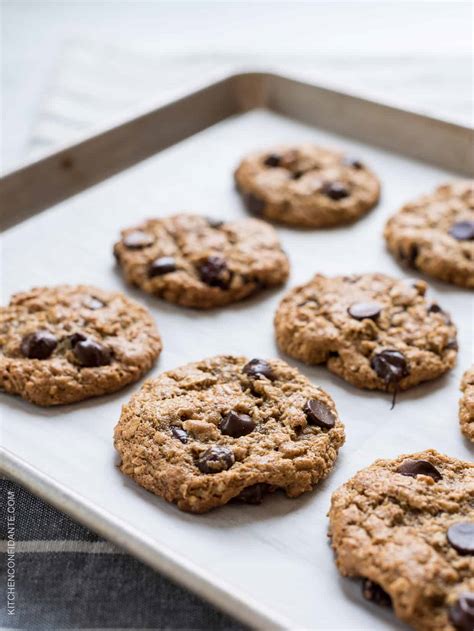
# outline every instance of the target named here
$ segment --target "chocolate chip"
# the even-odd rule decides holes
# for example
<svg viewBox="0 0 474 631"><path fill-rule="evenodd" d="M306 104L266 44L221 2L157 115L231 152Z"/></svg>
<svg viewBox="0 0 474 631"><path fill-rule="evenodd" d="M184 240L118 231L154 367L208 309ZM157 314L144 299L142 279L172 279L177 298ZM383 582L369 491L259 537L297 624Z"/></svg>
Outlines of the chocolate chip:
<svg viewBox="0 0 474 631"><path fill-rule="evenodd" d="M72 347L74 347L79 341L83 341L87 339L86 335L85 335L81 333L75 333L70 335L66 338L68 339L71 346Z"/></svg>
<svg viewBox="0 0 474 631"><path fill-rule="evenodd" d="M378 584L364 577L362 585L362 593L365 599L374 603L378 605L388 607L392 607L392 601L390 595Z"/></svg>
<svg viewBox="0 0 474 631"><path fill-rule="evenodd" d="M322 192L331 199L336 201L348 197L350 193L345 185L340 182L337 181L333 182L326 182L322 187Z"/></svg>
<svg viewBox="0 0 474 631"><path fill-rule="evenodd" d="M274 380L275 376L271 367L265 360L254 358L247 363L242 369L243 373L247 374L248 376L256 378L265 377L270 380Z"/></svg>
<svg viewBox="0 0 474 631"><path fill-rule="evenodd" d="M447 538L451 546L461 555L474 555L474 522L470 521L465 521L456 523L449 527L447 534Z"/></svg>
<svg viewBox="0 0 474 631"><path fill-rule="evenodd" d="M264 165L271 167L275 167L279 166L280 162L281 159L279 155L275 154L270 154L264 161Z"/></svg>
<svg viewBox="0 0 474 631"><path fill-rule="evenodd" d="M378 303L374 302L370 302L366 303L361 302L359 303L354 303L348 308L348 312L350 316L357 320L370 319L375 319L379 316L381 311L381 307Z"/></svg>
<svg viewBox="0 0 474 631"><path fill-rule="evenodd" d="M443 312L440 306L436 303L432 303L428 308L428 313L441 313Z"/></svg>
<svg viewBox="0 0 474 631"><path fill-rule="evenodd" d="M391 409L395 406L396 397L398 390L398 386L401 379L409 374L408 366L404 355L399 351L391 349L386 349L375 355L372 359L370 364L372 369L376 372L377 376L383 379L387 387L392 384L395 386L393 392L392 404Z"/></svg>
<svg viewBox="0 0 474 631"><path fill-rule="evenodd" d="M464 592L461 593L457 602L449 608L448 615L450 621L457 631L473 631L474 627L474 592Z"/></svg>
<svg viewBox="0 0 474 631"><path fill-rule="evenodd" d="M448 341L446 345L446 349L451 350L456 350L456 352L459 348L458 343L456 338L453 338Z"/></svg>
<svg viewBox="0 0 474 631"><path fill-rule="evenodd" d="M245 503L255 505L261 504L263 500L264 496L271 492L273 488L271 485L264 483L258 483L251 486L246 487L241 491L239 495L234 498L236 500Z"/></svg>
<svg viewBox="0 0 474 631"><path fill-rule="evenodd" d="M298 170L291 173L291 179L296 180L300 179L304 174L304 171Z"/></svg>
<svg viewBox="0 0 474 631"><path fill-rule="evenodd" d="M168 256L164 256L156 259L151 263L148 269L148 275L150 278L167 274L176 271L177 268L175 258Z"/></svg>
<svg viewBox="0 0 474 631"><path fill-rule="evenodd" d="M304 413L306 414L307 420L310 425L315 425L324 429L331 429L335 424L336 417L326 404L321 401L312 399L306 402L303 408Z"/></svg>
<svg viewBox="0 0 474 631"><path fill-rule="evenodd" d="M129 233L123 238L123 244L129 249L141 249L147 247L151 245L155 242L155 238L150 234L146 232L140 230L136 230Z"/></svg>
<svg viewBox="0 0 474 631"><path fill-rule="evenodd" d="M226 447L217 445L209 448L200 456L197 462L197 465L201 472L208 474L221 472L230 468L235 463L235 458L232 450Z"/></svg>
<svg viewBox="0 0 474 631"><path fill-rule="evenodd" d="M249 434L256 428L256 424L250 416L246 414L230 411L221 421L219 426L222 433L229 436L236 438Z"/></svg>
<svg viewBox="0 0 474 631"><path fill-rule="evenodd" d="M222 289L228 289L230 282L230 272L226 262L221 256L210 256L199 264L199 274L202 282L212 287L218 287Z"/></svg>
<svg viewBox="0 0 474 631"><path fill-rule="evenodd" d="M189 439L188 433L183 429L177 426L172 426L171 429L172 435L179 440L184 444L188 443L188 437Z"/></svg>
<svg viewBox="0 0 474 631"><path fill-rule="evenodd" d="M261 215L265 207L265 202L261 199L251 193L246 193L244 196L244 202L246 207L249 212L257 216Z"/></svg>
<svg viewBox="0 0 474 631"><path fill-rule="evenodd" d="M73 346L73 351L76 358L81 365L85 367L97 367L110 364L111 360L111 353L105 346L89 338L85 338L77 341Z"/></svg>
<svg viewBox="0 0 474 631"><path fill-rule="evenodd" d="M21 353L26 357L32 359L46 359L50 357L57 345L57 340L55 336L48 331L40 330L33 333L28 334L22 338L20 347Z"/></svg>
<svg viewBox="0 0 474 631"><path fill-rule="evenodd" d="M207 219L208 225L212 228L217 229L221 228L224 224L225 223L221 220L216 219L209 217Z"/></svg>
<svg viewBox="0 0 474 631"><path fill-rule="evenodd" d="M348 166L358 170L363 169L364 167L363 163L357 159L354 158L349 156L347 156L343 158L342 163L346 166Z"/></svg>
<svg viewBox="0 0 474 631"><path fill-rule="evenodd" d="M386 349L375 355L371 361L371 367L376 372L377 376L383 380L387 385L389 384L398 383L401 379L409 374L406 360L404 355L399 351L392 349Z"/></svg>
<svg viewBox="0 0 474 631"><path fill-rule="evenodd" d="M463 221L457 222L449 229L449 234L457 240L461 241L468 240L474 240L474 221L465 220L467 221Z"/></svg>
<svg viewBox="0 0 474 631"><path fill-rule="evenodd" d="M92 310L97 310L104 307L105 303L95 297L91 297L87 299L86 299L84 303L84 306Z"/></svg>
<svg viewBox="0 0 474 631"><path fill-rule="evenodd" d="M442 479L442 475L430 462L423 460L413 460L409 459L404 461L397 469L396 472L406 476L415 477L419 475L430 476L434 481L438 481Z"/></svg>

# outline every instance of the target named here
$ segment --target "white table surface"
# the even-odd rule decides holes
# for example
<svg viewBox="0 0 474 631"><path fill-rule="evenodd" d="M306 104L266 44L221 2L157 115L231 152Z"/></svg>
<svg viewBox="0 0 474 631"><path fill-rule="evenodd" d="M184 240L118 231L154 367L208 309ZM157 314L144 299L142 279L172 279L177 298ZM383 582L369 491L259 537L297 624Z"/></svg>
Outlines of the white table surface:
<svg viewBox="0 0 474 631"><path fill-rule="evenodd" d="M84 134L90 127L141 101L187 83L211 70L270 63L286 69L303 70L315 80L391 101L417 110L469 124L473 117L472 64L473 23L471 2L379 2L325 2L170 2L122 0L1 0L2 110L1 160L5 169L10 169L29 158L40 154L54 145Z"/></svg>

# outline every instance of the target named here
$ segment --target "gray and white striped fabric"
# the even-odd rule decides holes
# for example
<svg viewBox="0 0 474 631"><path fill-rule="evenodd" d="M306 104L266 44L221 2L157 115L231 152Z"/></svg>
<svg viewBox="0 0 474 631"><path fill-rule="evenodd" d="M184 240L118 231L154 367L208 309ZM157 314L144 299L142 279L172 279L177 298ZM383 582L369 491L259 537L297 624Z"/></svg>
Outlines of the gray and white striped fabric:
<svg viewBox="0 0 474 631"><path fill-rule="evenodd" d="M179 629L243 631L244 627L199 599L62 514L10 481L0 478L0 504L1 508L0 541L1 586L0 593L0 629L29 629L50 631L54 629Z"/></svg>

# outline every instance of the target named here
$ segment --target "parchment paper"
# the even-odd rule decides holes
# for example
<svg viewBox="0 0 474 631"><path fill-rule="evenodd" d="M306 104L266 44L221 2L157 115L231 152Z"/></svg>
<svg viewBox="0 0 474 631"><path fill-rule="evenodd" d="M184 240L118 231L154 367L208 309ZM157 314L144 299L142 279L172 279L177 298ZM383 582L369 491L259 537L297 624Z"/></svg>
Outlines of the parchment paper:
<svg viewBox="0 0 474 631"><path fill-rule="evenodd" d="M347 431L347 439L331 475L315 491L293 501L281 496L270 497L262 506L228 506L203 516L187 515L137 486L118 472L111 436L122 405L138 385L107 397L55 409L40 409L13 397L2 394L2 444L13 453L113 517L116 522L130 526L137 537L163 547L180 562L203 570L225 589L286 628L342 631L403 629L390 612L362 600L359 583L338 577L327 538L327 514L331 492L358 470L379 457L391 457L432 447L453 456L473 460L473 451L459 431L457 410L461 372L472 362L472 299L468 292L431 280L432 298L451 314L459 329L460 354L457 367L442 379L401 394L392 412L388 395L359 390L330 374L324 367L298 367L315 383L326 389L334 398ZM243 153L267 145L305 140L343 147L378 171L383 184L383 198L378 208L352 226L331 230L305 231L277 228L291 260L292 272L287 288L310 278L317 271L328 274L379 271L395 275L407 275L387 253L381 236L385 219L405 201L430 190L450 176L434 168L319 131L263 111L256 111L223 122L212 128L8 231L3 242L3 303L14 292L45 284L86 283L124 291L149 307L155 317L164 340L164 351L152 374L213 354L230 353L261 357L277 356L272 323L274 311L286 287L224 309L201 313L172 306L125 287L113 264L112 247L120 229L150 216L160 216L184 210L228 219L247 216L232 185L232 172ZM225 600L208 591L206 596L225 605Z"/></svg>

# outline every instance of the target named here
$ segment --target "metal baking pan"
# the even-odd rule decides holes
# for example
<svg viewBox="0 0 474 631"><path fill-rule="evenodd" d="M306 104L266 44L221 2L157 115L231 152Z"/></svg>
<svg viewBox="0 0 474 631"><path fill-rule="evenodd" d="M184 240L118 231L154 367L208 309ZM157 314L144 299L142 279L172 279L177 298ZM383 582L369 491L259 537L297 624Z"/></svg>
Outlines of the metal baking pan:
<svg viewBox="0 0 474 631"><path fill-rule="evenodd" d="M401 204L450 178L474 174L474 133L471 129L270 73L252 72L227 77L174 101L151 109L5 176L0 182L3 257L2 288L4 304L12 293L37 285L82 282L126 291L151 309L164 339L164 351L152 374L219 352L268 357L278 355L273 336L272 315L285 289L272 291L229 308L204 313L177 308L125 287L115 269L110 249L121 228L150 217L186 210L229 219L246 216L232 183L232 172L243 153L272 144L306 141L341 147L371 165L381 178L384 193L378 207L355 224L332 230L306 231L277 227L292 266L289 286L305 281L316 271L328 274L379 271L398 276L405 273L385 250L382 234L384 222ZM1 395L1 472L132 554L255 628L332 630L405 629L391 614L363 601L357 582L339 578L327 540L327 512L332 491L359 469L375 460L430 447L472 461L473 451L459 433L457 415L460 374L471 362L471 302L469 292L431 280L432 296L450 313L459 329L460 353L457 368L442 378L402 394L393 412L385 394L356 390L321 367L298 367L314 382L326 389L334 398L348 434L333 472L315 491L293 501L277 494L260 506L228 506L202 516L187 515L137 486L118 472L111 436L122 406L137 385L113 395L54 409L39 409L15 397Z"/></svg>

